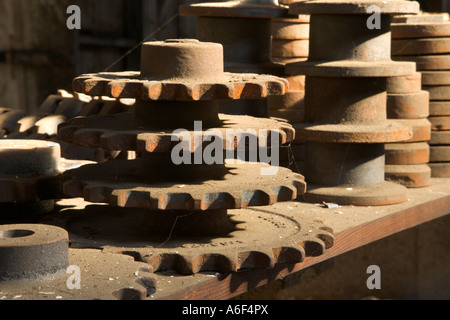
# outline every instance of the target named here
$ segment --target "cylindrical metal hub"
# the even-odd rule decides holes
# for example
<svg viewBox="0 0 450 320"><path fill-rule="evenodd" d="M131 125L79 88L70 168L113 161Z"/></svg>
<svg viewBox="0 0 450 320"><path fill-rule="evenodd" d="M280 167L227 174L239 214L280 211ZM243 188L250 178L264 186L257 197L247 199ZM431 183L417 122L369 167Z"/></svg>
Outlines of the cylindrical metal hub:
<svg viewBox="0 0 450 320"><path fill-rule="evenodd" d="M344 144L308 143L307 148L306 171L308 175L308 182L319 185L326 186L351 185L372 185L381 183L385 180L384 173L385 158L383 144Z"/></svg>
<svg viewBox="0 0 450 320"><path fill-rule="evenodd" d="M339 78L306 76L305 101L305 117L307 122L314 123L325 123L329 124L350 123L358 123L365 124L374 123L386 120L386 78Z"/></svg>
<svg viewBox="0 0 450 320"><path fill-rule="evenodd" d="M59 172L60 158L60 145L56 143L44 141L32 140L0 140L0 177L19 177L36 176L34 177L53 175Z"/></svg>
<svg viewBox="0 0 450 320"><path fill-rule="evenodd" d="M324 60L329 61L343 60L376 61L391 60L390 54L391 44L390 17L386 15L380 15L380 28L368 29L367 24L369 15L362 15L346 14L342 15L328 14L322 14L318 15L311 15L310 22L310 27L309 60L318 61Z"/></svg>
<svg viewBox="0 0 450 320"><path fill-rule="evenodd" d="M147 42L142 45L141 56L141 76L159 79L184 78L209 78L220 77L223 72L223 46L217 43L206 43L193 39L178 39L174 40L167 40L163 42Z"/></svg>
<svg viewBox="0 0 450 320"><path fill-rule="evenodd" d="M201 41L222 43L224 53L225 71L229 64L254 64L266 62L270 62L271 34L271 19L265 19L214 17L198 17L197 24L197 38Z"/></svg>
<svg viewBox="0 0 450 320"><path fill-rule="evenodd" d="M49 275L64 270L68 267L69 263L68 254L68 234L66 230L55 226L36 224L19 224L17 225L4 225L0 226L0 281L36 278L37 277Z"/></svg>

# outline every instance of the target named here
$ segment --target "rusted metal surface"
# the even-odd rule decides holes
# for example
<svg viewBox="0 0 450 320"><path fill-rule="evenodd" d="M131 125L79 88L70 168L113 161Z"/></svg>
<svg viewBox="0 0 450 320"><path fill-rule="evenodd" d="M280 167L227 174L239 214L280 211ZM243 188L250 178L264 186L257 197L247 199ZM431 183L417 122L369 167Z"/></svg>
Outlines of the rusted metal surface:
<svg viewBox="0 0 450 320"><path fill-rule="evenodd" d="M430 100L437 101L435 100L442 101L440 100L449 101L450 99L450 86L437 85L433 86L425 85L424 84L423 89L429 92L430 96Z"/></svg>
<svg viewBox="0 0 450 320"><path fill-rule="evenodd" d="M116 300L143 300L156 290L157 280L151 269L146 263L134 261L130 256L115 254L104 253L99 250L87 249L83 250L69 249L69 238L66 229L47 224L5 224L0 226L0 289L2 293L2 299L13 300L90 300L95 299ZM68 273L75 273L76 269L70 269L69 265L79 268L79 287L70 288L69 277Z"/></svg>
<svg viewBox="0 0 450 320"><path fill-rule="evenodd" d="M432 116L428 118L431 123L431 127L433 131L445 131L450 130L450 116Z"/></svg>
<svg viewBox="0 0 450 320"><path fill-rule="evenodd" d="M73 119L63 124L59 127L59 139L82 146L94 148L101 148L107 150L135 150L141 152L154 152L163 153L170 152L180 141L172 141L172 131L178 128L169 128L165 130L157 129L143 129L139 128L139 123L136 119L134 114L130 113L125 113L108 116L104 116ZM221 114L219 118L223 125L212 128L224 138L223 143L224 150L232 150L240 147L240 141L247 135L259 140L261 139L259 133L263 130L269 130L266 132L279 135L278 143L281 145L293 141L295 133L292 126L284 122L278 121L274 119L256 118L245 116L237 116ZM191 135L192 143L196 139L206 137L212 133L205 131L209 128L203 128L203 132L197 132L195 136L193 128L188 128ZM227 130L235 130L237 143L227 144L225 139ZM265 141L260 141L263 145L272 143L269 135ZM205 147L209 142L205 141ZM242 132L237 130L242 128Z"/></svg>
<svg viewBox="0 0 450 320"><path fill-rule="evenodd" d="M171 139L173 131L183 124L191 134L191 139L205 137L207 129L216 129L225 139L227 129L241 129L231 144L222 143L223 149L229 151L247 149L251 146L239 142L248 128L258 141L258 145L270 146L269 140L263 141L258 137L261 130L269 130L269 136L279 132L278 142L283 144L294 140L294 129L284 121L243 116L219 115L216 100L223 97L222 93L214 88L215 82L223 81L223 56L216 49L222 46L190 40L171 41L144 44L143 61L151 59L154 49L160 57L166 58L168 63L161 69L150 67L144 63L141 72L146 73L146 81L160 84L175 78L186 89L194 80L200 83L210 83L210 91L204 97L208 101L186 101L185 89L172 91L167 85L166 98L173 99L168 101L151 101L149 95L130 90L130 97L137 98L134 112L103 116L96 116L71 120L60 126L59 137L64 141L91 147L99 147L111 150L133 150L143 154L134 160L111 160L104 163L72 170L65 175L64 190L66 194L97 203L107 203L124 210L131 208L123 217L137 213L145 215L149 225L143 229L145 235L165 235L174 233L184 235L182 245L176 243L166 247L146 239L137 247L118 242L116 248L109 249L131 252L131 255L146 257L145 261L159 270L173 269L181 273L196 273L204 270L215 271L232 271L242 268L261 268L285 261L300 261L305 255L305 248L309 246L321 248L316 254L321 254L325 248L332 245L332 238L326 236L331 230L325 232L326 246L320 236L311 238L311 244L304 247L295 234L285 233L285 250L276 244L264 245L264 251L257 241L229 243L219 238L234 225L228 221L227 209L237 209L252 206L262 206L294 199L305 192L304 177L285 168L272 167L264 163L224 164L207 164L203 159L199 165L184 164L175 166L171 158L171 152L177 143ZM225 84L226 90L231 87L232 99L239 99L250 96L244 94L247 83L265 83L266 76L250 75L241 75L239 85ZM256 99L284 91L285 80L271 77L282 91L258 90L252 93ZM107 224L114 229L124 225L116 219L111 209L105 212ZM198 146L194 142L189 149L190 157L197 151L207 147L208 143ZM263 234L246 228L242 234L251 238ZM78 86L75 80L75 88L84 92L92 90L89 85ZM96 223L88 219L81 223L96 229ZM261 171L275 168L276 174L263 175ZM194 121L201 121L205 128L199 129L192 125ZM276 226L284 223L285 218L274 217ZM201 65L205 60L215 68L205 68ZM221 245L209 245L210 241L217 238ZM274 231L278 242L281 237L277 226ZM79 245L93 247L84 240ZM183 223L175 227L177 219L182 219ZM110 89L107 94L114 96L116 91ZM199 241L197 245L188 245L191 241ZM79 219L84 220L87 215L81 215Z"/></svg>
<svg viewBox="0 0 450 320"><path fill-rule="evenodd" d="M144 160L139 158L135 160L111 160L106 163L80 167L76 172L69 172L70 178L63 184L64 192L71 197L84 197L86 201L98 203L109 203L116 206L166 210L192 210L235 209L256 206L270 205L276 202L291 200L304 193L306 185L302 176L298 174L293 174L289 169L279 167L277 175L261 175L261 169L268 168L268 164L234 164L226 165L224 174L217 173L221 179L208 180L188 177L187 181L182 177L182 173L175 175L167 172L167 168L160 166L153 168L146 164ZM180 171L189 170L189 166L181 166ZM151 174L142 172L146 167ZM159 175L157 170L166 171Z"/></svg>
<svg viewBox="0 0 450 320"><path fill-rule="evenodd" d="M418 23L414 24L410 23L406 23L402 24L398 23L392 23L392 38L395 39L421 38L450 37L450 22L441 22L439 23Z"/></svg>
<svg viewBox="0 0 450 320"><path fill-rule="evenodd" d="M394 77L390 77L386 78L386 91L390 94L401 94L416 93L422 90L422 72L415 72L409 75Z"/></svg>
<svg viewBox="0 0 450 320"><path fill-rule="evenodd" d="M64 229L48 225L18 224L0 226L0 286L2 281L13 280L34 279L40 277L49 276L64 270L68 267L69 263L68 254L68 234Z"/></svg>
<svg viewBox="0 0 450 320"><path fill-rule="evenodd" d="M393 40L393 54L397 55L396 60L402 59L417 62L417 69L421 71L422 75L422 89L429 92L429 113L430 115L428 119L431 124L431 133L429 142L433 150L430 154L430 165L433 177L448 177L448 171L445 165L450 161L446 156L446 147L450 142L447 131L450 130L450 121L447 119L450 114L448 107L448 103L450 100L450 87L449 74L446 70L450 68L449 60L450 46L449 38L450 34L450 25L448 21L448 14L420 14L417 19L393 24L392 28L393 37L398 38ZM416 137L419 133L418 127L416 127ZM424 126L419 130L424 133Z"/></svg>
<svg viewBox="0 0 450 320"><path fill-rule="evenodd" d="M394 24L401 23L415 24L426 23L440 23L449 21L449 14L445 12L433 12L431 13L422 11L418 14L406 14L395 15L392 17L392 21Z"/></svg>
<svg viewBox="0 0 450 320"><path fill-rule="evenodd" d="M186 212L177 214L169 211L161 213L137 209L133 210L106 206L88 206L83 210L68 210L50 222L68 229L71 239L73 248L97 248L106 253L119 253L131 255L146 263L157 272L174 272L185 275L210 271L226 273L248 269L266 269L281 264L302 262L305 257L321 255L334 244L332 231L320 221L292 213L279 214L249 209L233 210L231 216L225 215L221 218L213 212ZM228 227L220 233L213 229L211 222L223 219L222 223ZM205 220L209 220L209 229L191 226L193 220L197 224L206 227ZM201 232L205 234L193 237L191 232ZM186 229L186 225L193 230Z"/></svg>
<svg viewBox="0 0 450 320"><path fill-rule="evenodd" d="M75 168L91 162L82 160L67 160L61 158L59 144L47 141L31 140L15 140L5 139L0 141L0 187L1 191L0 196L0 205L2 208L2 216L13 216L17 217L38 214L42 214L53 210L54 200L64 197L61 186L62 180L62 173L67 170Z"/></svg>
<svg viewBox="0 0 450 320"><path fill-rule="evenodd" d="M288 12L288 6L278 5L278 1L272 0L273 1L255 0L242 0L238 1L228 1L220 2L202 3L180 6L180 15L187 16L204 16L221 17L266 18L289 17Z"/></svg>
<svg viewBox="0 0 450 320"><path fill-rule="evenodd" d="M384 166L384 143L405 141L412 138L411 127L397 122L387 120L386 103L386 77L406 76L415 72L415 65L407 62L394 63L391 59L390 14L418 12L418 4L405 1L392 1L388 3L379 1L305 1L291 4L290 14L310 14L310 39L308 60L304 62L291 63L286 66L286 72L290 74L306 74L305 101L305 123L293 125L296 130L296 141L308 140L305 174L309 186L304 198L309 201L328 201L342 204L365 205L378 205L398 203L406 200L406 189L401 186L385 181ZM366 9L371 5L379 5L381 9L381 26L376 30L366 29L367 15ZM417 85L417 75L411 86ZM396 90L405 90L402 86ZM357 43L353 39L360 39Z"/></svg>
<svg viewBox="0 0 450 320"><path fill-rule="evenodd" d="M428 142L419 142L415 143L405 143L385 144L385 154L386 164L391 165L396 165L394 164L402 165L425 164L429 162L430 158L430 148Z"/></svg>
<svg viewBox="0 0 450 320"><path fill-rule="evenodd" d="M432 145L449 145L450 143L450 131L432 131L431 134L431 139L429 140L429 144Z"/></svg>
<svg viewBox="0 0 450 320"><path fill-rule="evenodd" d="M450 146L431 146L430 149L430 161L433 162L450 162Z"/></svg>
<svg viewBox="0 0 450 320"><path fill-rule="evenodd" d="M199 41L221 43L224 49L224 67L226 72L267 74L279 76L284 75L284 68L282 64L274 63L271 58L271 22L273 18L282 17L292 18L288 13L288 6L278 5L278 1L267 1L261 0L249 1L244 0L240 1L231 1L193 4L180 6L179 12L181 16L197 16L196 37ZM248 115L260 117L267 117L267 101L262 99L257 101L241 101L234 103L227 101L222 101L219 108L221 113L240 115Z"/></svg>
<svg viewBox="0 0 450 320"><path fill-rule="evenodd" d="M420 11L419 2L397 1L387 1L377 0L365 1L367 0L360 1L356 0L350 1L342 1L344 0L332 1L312 0L310 1L301 1L292 3L289 7L290 8L289 13L294 14L309 14L313 15L326 14L330 14L343 15L348 14L363 15L367 14L369 6L375 5L380 9L380 13L388 15L411 14L416 14Z"/></svg>
<svg viewBox="0 0 450 320"><path fill-rule="evenodd" d="M408 126L412 128L412 136L411 138L404 141L402 142L417 142L426 141L430 140L431 134L431 124L429 120L431 118L425 118L421 119L396 119L395 122Z"/></svg>
<svg viewBox="0 0 450 320"><path fill-rule="evenodd" d="M410 165L400 165L397 164L393 165L386 165L385 170L386 180L398 183L409 188L421 188L427 186L431 184L431 171L430 167L426 164Z"/></svg>
<svg viewBox="0 0 450 320"><path fill-rule="evenodd" d="M450 50L450 38L446 37L447 38L433 38L405 39L397 39L392 41L392 55L420 55L448 53Z"/></svg>
<svg viewBox="0 0 450 320"><path fill-rule="evenodd" d="M432 171L431 173L432 177L437 178L446 178L450 177L450 162L437 162L433 163L429 163L429 165Z"/></svg>

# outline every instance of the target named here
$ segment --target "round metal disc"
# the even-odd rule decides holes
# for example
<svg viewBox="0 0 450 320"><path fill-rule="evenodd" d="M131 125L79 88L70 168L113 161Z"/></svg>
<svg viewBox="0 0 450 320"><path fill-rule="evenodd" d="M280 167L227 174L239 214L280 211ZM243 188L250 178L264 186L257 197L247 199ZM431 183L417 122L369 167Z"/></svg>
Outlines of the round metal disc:
<svg viewBox="0 0 450 320"><path fill-rule="evenodd" d="M431 171L430 167L426 164L422 164L418 165L385 165L385 172L386 180L393 182L398 183L408 188L416 188L423 187L427 186L431 184Z"/></svg>
<svg viewBox="0 0 450 320"><path fill-rule="evenodd" d="M286 74L300 74L309 76L326 77L382 77L403 76L416 72L416 64L409 62L381 61L375 61L371 62L363 61L339 60L341 61L308 61L291 63L286 65Z"/></svg>
<svg viewBox="0 0 450 320"><path fill-rule="evenodd" d="M295 141L310 141L336 143L384 143L404 141L411 138L411 128L406 125L397 123L397 121L387 120L381 123L371 124L322 124L324 125L303 123L301 124L293 124L296 131L296 137Z"/></svg>
<svg viewBox="0 0 450 320"><path fill-rule="evenodd" d="M261 4L242 1L224 1L220 2L202 3L180 6L179 12L181 16L198 16L221 17L255 18L277 18L282 17L293 18L288 13L288 7L286 6L270 4Z"/></svg>
<svg viewBox="0 0 450 320"><path fill-rule="evenodd" d="M307 201L322 203L323 201L343 205L372 206L396 204L407 200L407 190L405 187L398 184L387 181L381 184L365 186L345 185L333 187L321 187L310 185L308 185L308 191L304 196Z"/></svg>
<svg viewBox="0 0 450 320"><path fill-rule="evenodd" d="M418 13L420 9L419 3L415 2L394 0L389 1L375 0L347 0L329 1L316 0L312 1L301 1L292 3L289 8L289 13L292 14L368 14L368 10L370 6L374 5L378 7L381 14L397 14Z"/></svg>

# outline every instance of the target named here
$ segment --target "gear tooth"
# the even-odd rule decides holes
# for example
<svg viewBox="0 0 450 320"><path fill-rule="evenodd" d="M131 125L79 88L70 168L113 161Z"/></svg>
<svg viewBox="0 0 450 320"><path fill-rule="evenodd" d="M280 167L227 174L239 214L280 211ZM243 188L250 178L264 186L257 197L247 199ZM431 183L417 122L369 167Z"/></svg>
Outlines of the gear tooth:
<svg viewBox="0 0 450 320"><path fill-rule="evenodd" d="M142 89L143 85L142 82L134 80L113 80L108 83L108 91L109 95L115 98L134 98L142 95Z"/></svg>
<svg viewBox="0 0 450 320"><path fill-rule="evenodd" d="M200 100L204 98L204 92L207 91L207 90L203 84L193 84L191 85L185 85L186 99L187 100L199 101Z"/></svg>
<svg viewBox="0 0 450 320"><path fill-rule="evenodd" d="M74 197L81 197L83 196L82 192L83 184L79 181L71 179L66 181L64 181L62 187L63 193L69 196Z"/></svg>
<svg viewBox="0 0 450 320"><path fill-rule="evenodd" d="M84 77L78 77L73 80L72 85L73 90L78 93L83 93L85 92L84 87L84 82L86 78Z"/></svg>
<svg viewBox="0 0 450 320"><path fill-rule="evenodd" d="M267 97L268 94L266 85L256 82L247 82L241 96L242 99L254 99L263 98Z"/></svg>
<svg viewBox="0 0 450 320"><path fill-rule="evenodd" d="M223 100L227 100L234 99L234 98L236 94L235 86L232 84L218 83L216 84L215 84L211 87L209 96L214 97L217 99Z"/></svg>
<svg viewBox="0 0 450 320"><path fill-rule="evenodd" d="M217 192L215 193L205 193L202 197L200 202L200 206L201 210L226 209L232 209L236 208L236 201L234 197L230 193L226 192Z"/></svg>
<svg viewBox="0 0 450 320"><path fill-rule="evenodd" d="M242 207L256 206L267 205L271 204L271 194L262 190L246 190L242 192Z"/></svg>
<svg viewBox="0 0 450 320"><path fill-rule="evenodd" d="M110 131L102 134L99 143L99 147L103 149L117 151L131 150L135 150L136 146L136 136L133 134L129 134L125 132L120 132Z"/></svg>
<svg viewBox="0 0 450 320"><path fill-rule="evenodd" d="M120 207L141 208L147 208L152 209L153 207L152 196L151 198L150 192L146 191L138 190L129 190L123 189L125 190L113 190L111 193L114 197L116 205Z"/></svg>
<svg viewBox="0 0 450 320"><path fill-rule="evenodd" d="M211 253L204 254L198 255L192 260L193 270L194 273L209 271L214 271L222 273L227 273L235 271L236 267L233 258L225 254Z"/></svg>
<svg viewBox="0 0 450 320"><path fill-rule="evenodd" d="M67 123L62 123L62 124L58 126L58 131L57 136L58 134L58 139L62 141L71 143L73 140L73 136L76 131L77 131L78 127L70 125L70 122L65 122Z"/></svg>
<svg viewBox="0 0 450 320"><path fill-rule="evenodd" d="M321 227L319 232L317 236L319 239L323 241L325 245L325 249L328 249L332 247L334 243L334 235L332 229L328 227Z"/></svg>
<svg viewBox="0 0 450 320"><path fill-rule="evenodd" d="M72 139L72 143L73 143L80 146L91 147L98 147L99 145L100 138L103 133L103 132L95 129L91 129L83 128L82 129L76 130L73 134Z"/></svg>
<svg viewBox="0 0 450 320"><path fill-rule="evenodd" d="M297 189L293 186L274 186L270 188L275 195L276 197L276 202L289 201L290 201L296 198L297 194Z"/></svg>
<svg viewBox="0 0 450 320"><path fill-rule="evenodd" d="M267 95L284 95L289 87L288 82L287 80L283 79L282 81L278 80L271 80L267 82Z"/></svg>
<svg viewBox="0 0 450 320"><path fill-rule="evenodd" d="M158 209L165 210L192 210L201 209L198 207L196 207L194 199L190 194L186 193L165 193L158 197Z"/></svg>
<svg viewBox="0 0 450 320"><path fill-rule="evenodd" d="M158 281L158 279L156 275L148 273L148 275L140 276L136 281L136 283L142 287L146 292L147 297L156 292Z"/></svg>
<svg viewBox="0 0 450 320"><path fill-rule="evenodd" d="M305 250L300 246L295 247L293 246L280 246L282 247L275 248L272 250L276 263L284 263L293 264L298 263L303 261L305 256Z"/></svg>
<svg viewBox="0 0 450 320"><path fill-rule="evenodd" d="M83 89L84 93L93 96L104 96L108 92L107 88L109 81L108 79L104 79L95 77L91 78L90 78L83 81Z"/></svg>
<svg viewBox="0 0 450 320"><path fill-rule="evenodd" d="M238 253L237 258L237 262L240 269L259 269L270 268L273 263L273 253L268 254L264 252L256 251L248 251L246 252L242 252Z"/></svg>
<svg viewBox="0 0 450 320"><path fill-rule="evenodd" d="M177 253L161 253L159 254L153 254L149 256L145 259L148 264L154 268L155 272L175 271L177 273L186 275L193 274L193 271L191 267L191 264L187 262L185 257Z"/></svg>
<svg viewBox="0 0 450 320"><path fill-rule="evenodd" d="M317 237L313 240L305 240L303 244L303 248L304 248L306 256L309 256L314 257L322 255L324 252L326 247L324 242L318 238Z"/></svg>
<svg viewBox="0 0 450 320"><path fill-rule="evenodd" d="M142 99L147 100L147 99L152 100L159 100L162 94L163 86L164 85L160 82L152 81L148 82L145 82L142 86L142 93L141 95Z"/></svg>
<svg viewBox="0 0 450 320"><path fill-rule="evenodd" d="M88 185L84 186L83 191L83 196L86 201L98 203L108 203L109 201L112 190L111 188L100 185L91 184L93 185Z"/></svg>

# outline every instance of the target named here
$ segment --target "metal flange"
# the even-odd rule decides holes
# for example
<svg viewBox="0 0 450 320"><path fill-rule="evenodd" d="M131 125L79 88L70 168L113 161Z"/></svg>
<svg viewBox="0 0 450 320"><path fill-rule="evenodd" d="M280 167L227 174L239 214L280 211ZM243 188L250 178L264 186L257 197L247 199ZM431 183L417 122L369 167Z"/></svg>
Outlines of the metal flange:
<svg viewBox="0 0 450 320"><path fill-rule="evenodd" d="M439 70L450 70L450 55L441 54L443 55L416 55L404 56L406 55L397 56L393 55L392 58L397 61L406 61L415 62L418 71Z"/></svg>
<svg viewBox="0 0 450 320"><path fill-rule="evenodd" d="M426 164L419 164L417 165L386 165L385 170L386 180L398 183L409 188L419 188L431 185L431 168Z"/></svg>
<svg viewBox="0 0 450 320"><path fill-rule="evenodd" d="M428 91L420 90L414 93L398 94L388 93L387 98L387 115L389 119L416 119L425 118L429 116L429 102L430 96Z"/></svg>
<svg viewBox="0 0 450 320"><path fill-rule="evenodd" d="M386 164L391 165L407 165L424 164L429 162L430 158L430 145L426 142L418 142L414 143L403 143L385 144L385 154Z"/></svg>
<svg viewBox="0 0 450 320"><path fill-rule="evenodd" d="M429 144L432 145L446 145L450 144L450 131L431 131L431 139L429 140Z"/></svg>
<svg viewBox="0 0 450 320"><path fill-rule="evenodd" d="M450 162L444 162L440 163L429 163L430 168L432 173L431 172L432 177L437 178L446 178L450 177Z"/></svg>
<svg viewBox="0 0 450 320"><path fill-rule="evenodd" d="M426 23L391 23L392 33L392 38L395 39L424 38L445 37L450 37L450 22L431 23L430 22Z"/></svg>
<svg viewBox="0 0 450 320"><path fill-rule="evenodd" d="M173 271L182 274L190 274L208 271L226 273L248 269L270 268L278 264L302 262L306 256L317 256L322 254L333 245L334 240L333 231L321 222L304 215L285 213L281 214L257 209L248 209L232 210L226 219L230 221L232 227L222 234L189 236L185 234L177 234L176 229L182 226L191 219L188 212L174 220L161 232L160 224L155 225L152 216L155 212L139 209L128 209L103 206L88 206L82 211L68 210L54 219L52 223L65 227L70 235L72 248L100 248L103 252L128 254L150 265L156 272ZM171 212L164 212L161 216L168 216Z"/></svg>

